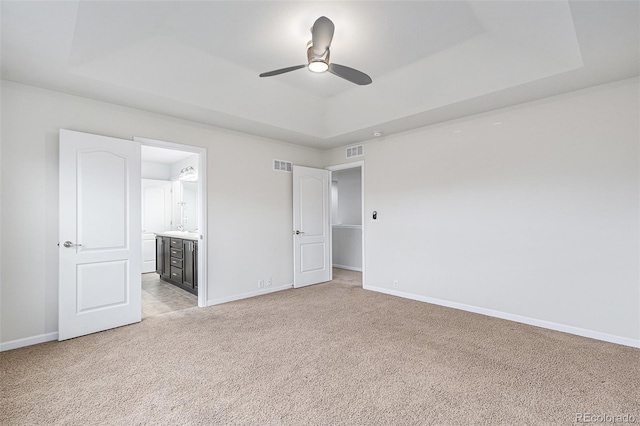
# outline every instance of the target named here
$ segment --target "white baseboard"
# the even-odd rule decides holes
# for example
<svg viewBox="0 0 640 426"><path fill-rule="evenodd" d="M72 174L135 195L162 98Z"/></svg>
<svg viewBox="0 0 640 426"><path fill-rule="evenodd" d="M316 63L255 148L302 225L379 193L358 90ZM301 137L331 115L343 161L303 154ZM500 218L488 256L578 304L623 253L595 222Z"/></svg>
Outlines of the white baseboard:
<svg viewBox="0 0 640 426"><path fill-rule="evenodd" d="M512 321L525 324L576 335L603 341L632 347L636 348L640 348L640 339L633 339L567 325L503 312L471 305L418 295L380 287L364 285L364 289L409 299L457 309Z"/></svg>
<svg viewBox="0 0 640 426"><path fill-rule="evenodd" d="M212 306L229 302L244 299L262 295L285 290L293 288L293 284L287 284L283 285L274 287L267 287L254 291L226 297L213 299L207 301L207 306Z"/></svg>
<svg viewBox="0 0 640 426"><path fill-rule="evenodd" d="M58 332L53 332L35 336L29 337L6 342L0 343L0 352L37 344L52 341L58 340Z"/></svg>
<svg viewBox="0 0 640 426"><path fill-rule="evenodd" d="M335 264L331 265L335 268L343 269L348 270L362 272L362 268L355 267L343 265Z"/></svg>

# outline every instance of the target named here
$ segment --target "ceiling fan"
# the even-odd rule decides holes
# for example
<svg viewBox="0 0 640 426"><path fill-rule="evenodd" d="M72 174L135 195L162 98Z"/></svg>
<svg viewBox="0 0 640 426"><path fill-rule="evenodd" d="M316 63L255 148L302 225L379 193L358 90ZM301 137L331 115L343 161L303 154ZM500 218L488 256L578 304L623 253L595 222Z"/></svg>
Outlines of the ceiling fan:
<svg viewBox="0 0 640 426"><path fill-rule="evenodd" d="M369 84L373 81L367 74L352 68L334 63L329 63L331 41L334 33L334 25L332 21L324 16L320 16L311 27L312 39L307 46L307 52L308 64L294 66L280 69L260 74L260 77L268 77L277 75L308 67L310 71L319 73L328 71L333 74L358 85L365 85Z"/></svg>

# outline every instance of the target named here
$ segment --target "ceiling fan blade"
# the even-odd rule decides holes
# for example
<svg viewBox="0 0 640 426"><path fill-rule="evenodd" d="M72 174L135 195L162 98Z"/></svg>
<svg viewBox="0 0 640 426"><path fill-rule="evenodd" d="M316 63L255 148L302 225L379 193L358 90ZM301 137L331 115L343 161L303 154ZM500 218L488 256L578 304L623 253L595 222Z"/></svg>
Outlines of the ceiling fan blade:
<svg viewBox="0 0 640 426"><path fill-rule="evenodd" d="M331 44L335 28L333 22L325 16L322 16L316 20L311 30L312 34L312 40L314 56L319 57L323 56Z"/></svg>
<svg viewBox="0 0 640 426"><path fill-rule="evenodd" d="M328 71L335 75L336 75L353 83L360 85L367 85L372 83L372 79L366 74L362 72L352 68L334 63L330 63Z"/></svg>
<svg viewBox="0 0 640 426"><path fill-rule="evenodd" d="M306 65L299 65L281 69L263 73L258 76L262 77L266 77L273 76L289 72L306 67L308 65L304 64Z"/></svg>

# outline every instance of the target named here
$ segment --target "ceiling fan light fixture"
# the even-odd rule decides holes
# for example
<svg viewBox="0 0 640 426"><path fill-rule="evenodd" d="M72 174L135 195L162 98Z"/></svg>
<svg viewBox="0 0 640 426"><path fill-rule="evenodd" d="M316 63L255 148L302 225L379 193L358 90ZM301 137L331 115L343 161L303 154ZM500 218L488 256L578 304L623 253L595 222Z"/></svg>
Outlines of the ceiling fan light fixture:
<svg viewBox="0 0 640 426"><path fill-rule="evenodd" d="M328 72L357 85L367 85L373 82L367 74L352 68L342 65L330 62L330 49L334 31L334 25L332 21L325 16L321 16L314 23L311 29L312 39L307 44L307 64L283 68L259 74L260 77L268 77L286 73L306 67L312 72L317 73Z"/></svg>
<svg viewBox="0 0 640 426"><path fill-rule="evenodd" d="M328 64L325 62L321 60L317 60L315 61L311 61L308 66L309 70L316 73L326 72L329 68Z"/></svg>

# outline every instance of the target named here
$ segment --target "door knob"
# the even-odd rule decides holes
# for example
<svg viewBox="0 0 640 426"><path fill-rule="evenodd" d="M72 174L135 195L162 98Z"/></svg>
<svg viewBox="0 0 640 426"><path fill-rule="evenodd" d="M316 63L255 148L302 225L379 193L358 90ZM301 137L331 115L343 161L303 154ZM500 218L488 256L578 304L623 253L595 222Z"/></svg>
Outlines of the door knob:
<svg viewBox="0 0 640 426"><path fill-rule="evenodd" d="M71 247L78 246L82 246L82 244L75 244L70 241L65 241L63 244L63 246L68 248Z"/></svg>
<svg viewBox="0 0 640 426"><path fill-rule="evenodd" d="M296 235L304 234L304 232L297 230L294 232Z"/></svg>

